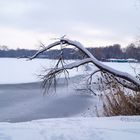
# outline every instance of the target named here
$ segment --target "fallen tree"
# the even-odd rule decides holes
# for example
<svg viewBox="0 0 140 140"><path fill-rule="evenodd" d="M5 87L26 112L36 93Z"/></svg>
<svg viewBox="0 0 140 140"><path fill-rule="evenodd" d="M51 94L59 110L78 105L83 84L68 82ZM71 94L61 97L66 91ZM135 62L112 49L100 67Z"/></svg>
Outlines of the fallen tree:
<svg viewBox="0 0 140 140"><path fill-rule="evenodd" d="M68 74L68 70L71 69L78 67L85 64L90 63L94 64L98 69L97 71L93 71L93 73L91 73L89 77L91 79L89 80L90 82L95 73L99 72L106 77L106 85L108 85L112 84L112 81L114 81L126 88L130 89L134 91L140 91L140 80L137 78L125 72L122 72L114 69L110 67L105 65L101 62L96 59L80 42L67 39L68 38L61 38L57 41L56 41L53 43L46 46L43 45L42 49L29 58L31 60L35 58L39 55L48 50L52 48L60 45L61 47L61 52L59 56L58 61L54 68L52 68L46 71L46 72L43 76L43 87L48 88L49 88L52 83L55 84L56 84L57 76L62 73L67 74ZM63 58L63 48L67 47L68 46L73 46L80 51L83 55L83 59L72 63L70 64L65 64ZM87 83L90 84L91 84L91 82ZM61 67L60 65L61 63Z"/></svg>

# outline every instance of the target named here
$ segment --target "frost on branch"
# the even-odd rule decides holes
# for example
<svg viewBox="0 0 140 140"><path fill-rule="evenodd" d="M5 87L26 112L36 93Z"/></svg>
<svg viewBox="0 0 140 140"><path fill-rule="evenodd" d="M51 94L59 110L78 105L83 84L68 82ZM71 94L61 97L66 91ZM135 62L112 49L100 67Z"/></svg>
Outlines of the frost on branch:
<svg viewBox="0 0 140 140"><path fill-rule="evenodd" d="M94 64L98 69L97 71L92 71L94 72L90 74L88 78L88 86L91 87L92 87L92 82L91 82L94 75L98 72L102 73L101 74L101 76L100 80L103 84L102 85L106 86L106 87L111 85L113 83L117 83L121 85L122 87L130 89L134 91L140 91L140 80L125 72L121 72L103 64L103 63L97 60L81 43L77 41L70 40L66 38L61 38L60 40L56 41L55 42L44 47L31 57L29 59L31 60L35 58L40 54L50 49L60 45L61 47L61 52L58 59L57 63L54 68L51 69L47 71L46 72L43 76L43 87L49 89L52 84L56 85L57 80L57 76L64 72L65 76L69 74L68 70L71 69L90 63ZM87 58L83 57L83 59L69 64L65 64L64 62L63 55L63 48L64 48L68 46L72 46L79 50L83 55L84 56Z"/></svg>

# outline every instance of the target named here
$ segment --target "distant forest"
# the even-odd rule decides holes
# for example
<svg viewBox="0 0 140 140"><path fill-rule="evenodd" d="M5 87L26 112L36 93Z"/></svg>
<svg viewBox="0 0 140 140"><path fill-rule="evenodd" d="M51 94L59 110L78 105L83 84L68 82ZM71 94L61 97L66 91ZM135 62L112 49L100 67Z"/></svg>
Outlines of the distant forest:
<svg viewBox="0 0 140 140"><path fill-rule="evenodd" d="M126 49L123 48L123 50L119 44L116 44L108 46L102 47L93 47L87 49L99 60L104 61L110 58L123 59L131 58L136 59L139 61L140 61L140 46L136 45L132 43L133 44L128 45ZM13 50L15 49L10 49L6 46L2 45L4 46L0 46L0 57L20 58L26 58L31 56L37 52L38 50L19 49ZM82 56L81 52L77 51L76 52L71 48L64 48L63 51L63 57L66 59L81 59L82 57ZM42 55L39 56L39 58L57 59L60 55L61 54L61 50L51 50L47 52L46 52Z"/></svg>

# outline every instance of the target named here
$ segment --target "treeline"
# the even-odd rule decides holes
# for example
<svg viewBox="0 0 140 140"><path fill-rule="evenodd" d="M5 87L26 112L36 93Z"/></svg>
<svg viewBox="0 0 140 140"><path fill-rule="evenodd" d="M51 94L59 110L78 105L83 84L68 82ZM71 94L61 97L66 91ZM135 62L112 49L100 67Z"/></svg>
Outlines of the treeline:
<svg viewBox="0 0 140 140"><path fill-rule="evenodd" d="M26 58L31 56L35 54L38 50L34 50L22 49L15 49L17 50L11 49L1 49L1 46L0 48L0 57L2 58L6 57L13 58ZM51 50L47 52L45 52L42 54L37 57L39 58L43 58L56 59L60 56L61 52L62 51L55 49L57 50ZM73 52L74 50L70 48L64 48L63 51L63 55L65 59L78 59L80 58L78 52L75 53Z"/></svg>
<svg viewBox="0 0 140 140"><path fill-rule="evenodd" d="M140 61L140 46L136 46L135 44L131 44L129 45L124 49L123 50L119 44L115 44L113 45L102 47L92 47L87 49L99 60L104 61L107 59L111 58L122 59L126 59L131 58L136 59ZM8 47L6 46L0 46L0 57L4 57L17 58L21 57L22 58L26 58L31 56L37 52L37 50L19 49L14 50L12 49L8 49ZM72 48L64 48L63 51L63 57L66 59L81 59L83 57L81 52L73 50ZM51 50L47 52L46 52L39 56L39 58L44 58L55 59L59 58L62 53L61 54L61 50Z"/></svg>
<svg viewBox="0 0 140 140"><path fill-rule="evenodd" d="M91 52L97 59L101 60L105 60L110 58L121 59L126 59L130 58L135 59L140 61L140 46L138 45L136 45L132 43L132 44L129 45L125 48L120 48L122 47L118 44L110 45L111 46L101 47L89 48Z"/></svg>
<svg viewBox="0 0 140 140"><path fill-rule="evenodd" d="M1 50L0 48L0 57L5 57L16 58L20 58L18 57L24 58L25 56L25 58L29 56L31 56L37 52L37 50L31 50L23 49L19 49L15 50L13 49Z"/></svg>

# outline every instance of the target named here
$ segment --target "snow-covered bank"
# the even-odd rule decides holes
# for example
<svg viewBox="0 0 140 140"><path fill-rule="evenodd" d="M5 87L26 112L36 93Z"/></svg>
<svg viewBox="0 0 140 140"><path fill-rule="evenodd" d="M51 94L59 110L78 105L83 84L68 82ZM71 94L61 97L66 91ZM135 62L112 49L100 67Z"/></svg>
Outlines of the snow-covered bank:
<svg viewBox="0 0 140 140"><path fill-rule="evenodd" d="M122 117L102 118L70 118L52 119L40 120L22 123L0 123L0 140L125 140L130 140L134 139L135 140L139 140L140 136L140 117L133 116L131 117Z"/></svg>

